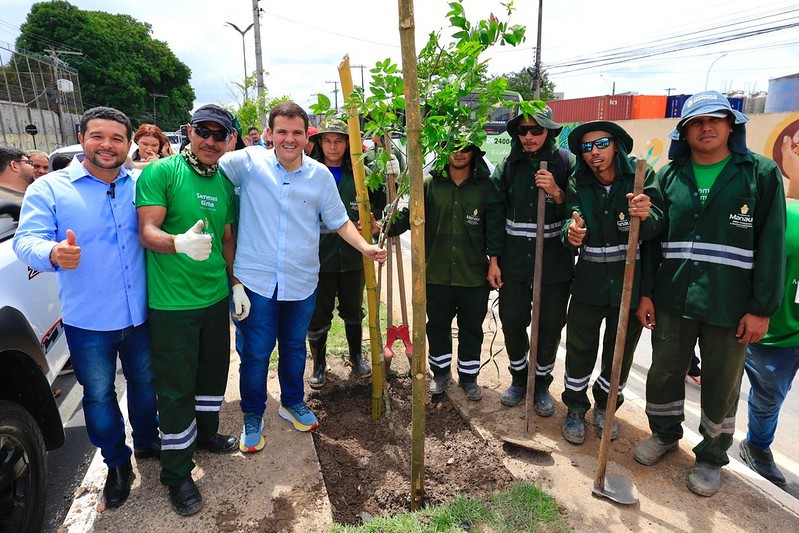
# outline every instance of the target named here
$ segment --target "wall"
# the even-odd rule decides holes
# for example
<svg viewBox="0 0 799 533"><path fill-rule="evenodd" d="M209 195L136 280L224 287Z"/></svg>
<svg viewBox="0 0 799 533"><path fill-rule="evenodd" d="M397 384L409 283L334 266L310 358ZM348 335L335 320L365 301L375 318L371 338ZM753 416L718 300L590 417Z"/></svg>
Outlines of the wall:
<svg viewBox="0 0 799 533"><path fill-rule="evenodd" d="M60 147L78 143L75 133L75 124L79 124L80 119L79 115L64 113L63 116L65 125L66 139L62 138L57 113L48 110L31 108L21 104L5 102L0 102L0 145L25 150L34 149L33 137L25 132L25 127L30 124L35 124L39 132L35 139L35 148L49 153Z"/></svg>

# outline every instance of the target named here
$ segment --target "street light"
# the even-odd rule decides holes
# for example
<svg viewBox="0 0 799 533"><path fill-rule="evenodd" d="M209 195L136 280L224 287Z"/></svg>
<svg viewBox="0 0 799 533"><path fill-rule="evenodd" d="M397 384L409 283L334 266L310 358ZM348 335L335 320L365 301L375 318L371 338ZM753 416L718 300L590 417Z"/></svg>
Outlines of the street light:
<svg viewBox="0 0 799 533"><path fill-rule="evenodd" d="M705 86L704 90L707 90L708 83L709 77L710 72L715 63L725 56L727 55L727 53L723 53L711 63L707 71Z"/></svg>
<svg viewBox="0 0 799 533"><path fill-rule="evenodd" d="M157 126L156 111L156 102L157 98L168 98L166 95L154 93L150 93L150 95L153 99L153 124Z"/></svg>
<svg viewBox="0 0 799 533"><path fill-rule="evenodd" d="M241 35L242 39L242 45L244 68L244 79L243 88L245 101L248 97L247 88L247 79L248 73L246 65L246 56L245 35L249 30L253 28L254 24L255 23L251 23L246 29L242 30L237 26L229 21L224 24L231 27L235 30Z"/></svg>

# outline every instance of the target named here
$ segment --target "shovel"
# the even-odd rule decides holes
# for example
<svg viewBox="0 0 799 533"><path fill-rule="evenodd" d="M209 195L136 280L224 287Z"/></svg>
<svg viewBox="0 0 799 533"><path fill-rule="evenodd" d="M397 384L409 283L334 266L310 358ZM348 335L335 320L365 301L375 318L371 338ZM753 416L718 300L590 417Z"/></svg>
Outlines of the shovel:
<svg viewBox="0 0 799 533"><path fill-rule="evenodd" d="M543 190L538 190L536 229L535 262L533 278L531 324L530 331L525 421L526 435L508 435L499 437L506 443L544 453L551 453L553 449L533 438L534 430L533 420L534 406L535 382L537 363L537 355L539 332L543 259L546 195ZM540 169L547 170L547 161L540 161Z"/></svg>
<svg viewBox="0 0 799 533"><path fill-rule="evenodd" d="M596 477L591 493L625 505L632 505L638 503L638 490L633 482L621 476L613 475L606 475L606 470L613 423L615 418L616 405L625 341L638 245L640 219L636 216L631 218L624 272L622 296L620 306L610 383L605 420L600 447ZM645 174L647 165L645 160L638 159L636 165L633 195L642 194Z"/></svg>

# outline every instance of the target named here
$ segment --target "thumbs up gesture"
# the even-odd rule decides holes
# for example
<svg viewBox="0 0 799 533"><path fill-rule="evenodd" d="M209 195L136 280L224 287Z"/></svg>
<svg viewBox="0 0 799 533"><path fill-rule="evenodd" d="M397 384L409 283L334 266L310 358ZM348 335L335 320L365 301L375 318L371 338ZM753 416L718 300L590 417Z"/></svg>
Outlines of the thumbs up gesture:
<svg viewBox="0 0 799 533"><path fill-rule="evenodd" d="M67 229L66 234L66 239L59 242L52 249L50 255L50 260L52 264L64 270L69 270L76 269L80 263L81 248L77 245L75 233L71 229Z"/></svg>
<svg viewBox="0 0 799 533"><path fill-rule="evenodd" d="M572 215L572 220L569 225L567 235L569 244L576 248L581 247L587 232L587 228L585 227L585 223L581 216L578 212L574 211Z"/></svg>
<svg viewBox="0 0 799 533"><path fill-rule="evenodd" d="M211 235L202 233L203 225L203 220L198 220L191 228L184 233L175 236L174 243L176 253L181 253L186 255L196 261L203 261L209 258L212 246L211 241Z"/></svg>

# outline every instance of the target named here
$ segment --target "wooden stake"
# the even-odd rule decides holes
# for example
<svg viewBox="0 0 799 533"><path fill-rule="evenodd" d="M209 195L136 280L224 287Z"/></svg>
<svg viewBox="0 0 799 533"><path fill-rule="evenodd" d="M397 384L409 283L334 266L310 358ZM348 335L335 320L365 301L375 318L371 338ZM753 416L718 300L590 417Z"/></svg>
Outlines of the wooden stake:
<svg viewBox="0 0 799 533"><path fill-rule="evenodd" d="M421 115L418 82L417 54L415 48L414 0L398 0L399 26L406 111L408 169L410 184L410 206L412 249L412 302L413 326L412 391L411 509L416 510L422 507L424 499L424 468L426 373L426 306L425 247L424 228L425 222L423 176L423 162L421 142Z"/></svg>
<svg viewBox="0 0 799 533"><path fill-rule="evenodd" d="M349 97L354 91L350 66L349 57L345 55L338 68L343 94L347 96L345 105L348 115L350 154L352 162L357 201L359 208L359 217L362 235L368 242L372 242L372 229L368 194L365 182L365 171L363 159L361 134L357 107L350 102ZM382 348L380 339L378 299L376 292L376 280L374 263L370 258L363 257L365 281L367 293L371 359L373 371L372 376L372 406L371 417L374 422L380 417L382 409L383 387L384 376L381 355Z"/></svg>

